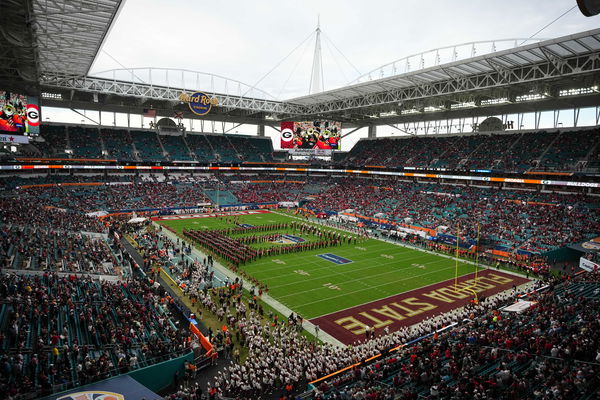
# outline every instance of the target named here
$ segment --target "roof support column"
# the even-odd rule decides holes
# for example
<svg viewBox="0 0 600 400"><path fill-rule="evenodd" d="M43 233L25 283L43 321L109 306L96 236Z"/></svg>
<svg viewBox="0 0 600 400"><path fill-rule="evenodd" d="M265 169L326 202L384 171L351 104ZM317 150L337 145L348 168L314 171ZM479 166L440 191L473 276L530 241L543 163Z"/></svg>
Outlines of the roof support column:
<svg viewBox="0 0 600 400"><path fill-rule="evenodd" d="M261 124L257 125L257 135L260 137L264 137L265 135L265 126L264 124Z"/></svg>
<svg viewBox="0 0 600 400"><path fill-rule="evenodd" d="M524 125L523 126L524 119L524 115L523 113L519 113L517 116L518 123L517 124L518 128L516 129L523 129Z"/></svg>
<svg viewBox="0 0 600 400"><path fill-rule="evenodd" d="M368 138L375 138L376 136L376 129L375 125L372 124L368 126Z"/></svg>

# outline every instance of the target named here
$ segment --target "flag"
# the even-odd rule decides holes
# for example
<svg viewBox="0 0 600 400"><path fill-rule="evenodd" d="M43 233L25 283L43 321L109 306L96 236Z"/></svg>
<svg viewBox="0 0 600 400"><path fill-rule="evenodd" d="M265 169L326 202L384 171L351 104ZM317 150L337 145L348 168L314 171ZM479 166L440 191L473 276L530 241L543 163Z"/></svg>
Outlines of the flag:
<svg viewBox="0 0 600 400"><path fill-rule="evenodd" d="M281 148L283 149L290 148L294 148L294 122L286 121L282 121L281 124Z"/></svg>
<svg viewBox="0 0 600 400"><path fill-rule="evenodd" d="M143 111L143 116L149 118L155 118L156 116L156 110L154 109L148 109L144 108Z"/></svg>

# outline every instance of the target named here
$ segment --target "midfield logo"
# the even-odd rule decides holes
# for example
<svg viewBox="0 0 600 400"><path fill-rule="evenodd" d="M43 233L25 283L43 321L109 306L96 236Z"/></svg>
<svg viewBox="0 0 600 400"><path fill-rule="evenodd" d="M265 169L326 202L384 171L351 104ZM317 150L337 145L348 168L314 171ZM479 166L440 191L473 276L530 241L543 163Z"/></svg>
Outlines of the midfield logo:
<svg viewBox="0 0 600 400"><path fill-rule="evenodd" d="M352 263L353 261L349 259L342 257L336 255L331 253L324 253L326 254L321 254L316 256L339 265L343 264Z"/></svg>

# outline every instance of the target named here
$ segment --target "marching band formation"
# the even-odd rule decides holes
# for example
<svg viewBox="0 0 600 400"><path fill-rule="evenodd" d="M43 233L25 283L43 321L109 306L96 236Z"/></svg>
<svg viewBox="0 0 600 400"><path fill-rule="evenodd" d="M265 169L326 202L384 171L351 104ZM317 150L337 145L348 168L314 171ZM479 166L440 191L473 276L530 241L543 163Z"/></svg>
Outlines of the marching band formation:
<svg viewBox="0 0 600 400"><path fill-rule="evenodd" d="M300 252L346 244L357 243L357 237L349 234L344 234L338 231L325 230L318 226L295 221L289 223L281 223L253 226L246 225L231 228L212 230L192 230L184 229L183 234L188 238L223 259L231 267L237 270L239 266L263 257ZM315 241L306 241L290 244L275 244L287 235L279 232L262 235L256 233L263 232L280 231L283 230L290 231L299 235L306 234L317 236ZM273 247L256 249L249 245L253 244L264 243L267 242L275 242ZM230 235L247 234L244 236L235 238Z"/></svg>

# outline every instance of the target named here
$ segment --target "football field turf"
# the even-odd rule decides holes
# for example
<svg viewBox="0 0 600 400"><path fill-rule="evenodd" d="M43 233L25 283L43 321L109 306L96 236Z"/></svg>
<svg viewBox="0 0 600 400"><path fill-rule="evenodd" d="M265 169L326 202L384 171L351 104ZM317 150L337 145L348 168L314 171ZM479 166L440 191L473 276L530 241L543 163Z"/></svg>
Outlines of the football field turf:
<svg viewBox="0 0 600 400"><path fill-rule="evenodd" d="M356 243L346 244L294 253L263 257L239 268L268 286L270 296L305 318L310 319L426 286L453 279L456 272L455 260L411 249L375 239L359 239ZM181 235L183 229L219 229L237 226L220 217L161 220L160 224L170 227ZM240 215L237 222L255 226L296 221L293 217L276 213L261 213L252 215ZM275 232L293 235L309 242L317 239L315 235L301 234L291 229L284 229ZM476 266L458 262L458 276L474 272ZM329 227L322 227L323 230L334 230ZM259 249L264 243L253 246ZM231 235L237 237L244 235Z"/></svg>

